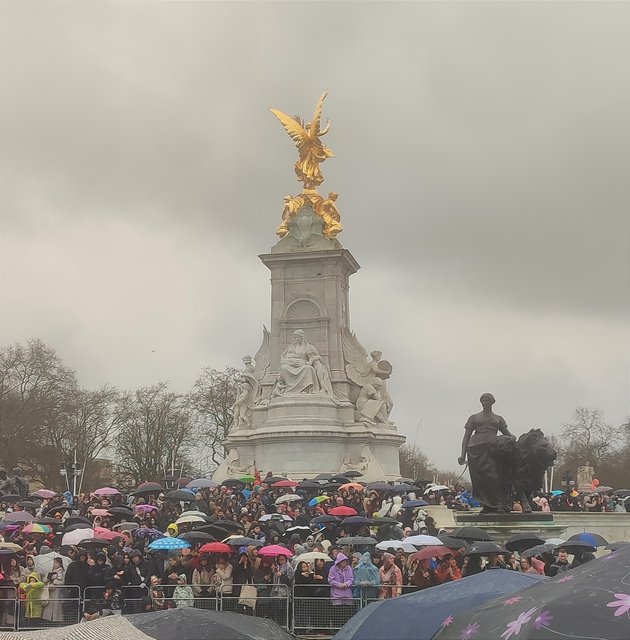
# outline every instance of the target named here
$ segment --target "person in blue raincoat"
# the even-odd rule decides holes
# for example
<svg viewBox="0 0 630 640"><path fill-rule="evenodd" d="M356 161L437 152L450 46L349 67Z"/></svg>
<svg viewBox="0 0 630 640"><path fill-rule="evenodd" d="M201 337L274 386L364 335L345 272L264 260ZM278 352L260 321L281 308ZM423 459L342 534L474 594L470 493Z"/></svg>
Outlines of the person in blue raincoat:
<svg viewBox="0 0 630 640"><path fill-rule="evenodd" d="M378 595L380 583L379 569L372 563L372 559L369 552L364 552L354 570L354 577L353 596L358 598L362 596L367 600L374 600L378 599Z"/></svg>

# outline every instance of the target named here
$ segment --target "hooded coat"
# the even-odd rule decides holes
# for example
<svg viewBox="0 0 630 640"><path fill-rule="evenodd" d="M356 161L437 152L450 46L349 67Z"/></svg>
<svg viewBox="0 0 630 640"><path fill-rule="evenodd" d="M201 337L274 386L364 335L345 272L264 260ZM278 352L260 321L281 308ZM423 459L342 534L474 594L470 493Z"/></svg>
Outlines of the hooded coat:
<svg viewBox="0 0 630 640"><path fill-rule="evenodd" d="M344 569L339 568L339 564L343 561L348 559L343 553L339 553L336 558L334 565L330 570L328 576L328 581L331 586L331 597L333 606L345 604L351 604L352 594L352 586L354 582L354 573L352 568L348 564Z"/></svg>
<svg viewBox="0 0 630 640"><path fill-rule="evenodd" d="M20 590L25 596L26 601L25 616L28 619L37 619L42 617L44 606L41 599L45 584L42 582L38 573L31 572L24 583L20 583Z"/></svg>

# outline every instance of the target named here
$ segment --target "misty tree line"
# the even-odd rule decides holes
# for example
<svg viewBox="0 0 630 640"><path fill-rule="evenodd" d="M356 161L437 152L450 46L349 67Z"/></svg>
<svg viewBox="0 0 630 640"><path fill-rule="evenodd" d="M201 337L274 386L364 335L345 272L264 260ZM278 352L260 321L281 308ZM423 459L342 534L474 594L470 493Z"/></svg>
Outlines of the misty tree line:
<svg viewBox="0 0 630 640"><path fill-rule="evenodd" d="M224 454L221 442L227 434L232 418L232 406L235 399L237 370L229 367L221 371L208 368L203 370L187 394L171 392L165 382L133 390L121 390L109 385L93 390L79 386L75 372L66 366L55 350L39 339L31 339L25 344L16 344L0 349L0 464L9 469L19 465L30 476L51 488L65 488L65 481L59 472L62 464L72 461L76 449L77 461L85 468L84 489L93 489L109 482L129 486L148 480L162 479L167 468L183 469L186 474L207 475L221 460Z"/></svg>

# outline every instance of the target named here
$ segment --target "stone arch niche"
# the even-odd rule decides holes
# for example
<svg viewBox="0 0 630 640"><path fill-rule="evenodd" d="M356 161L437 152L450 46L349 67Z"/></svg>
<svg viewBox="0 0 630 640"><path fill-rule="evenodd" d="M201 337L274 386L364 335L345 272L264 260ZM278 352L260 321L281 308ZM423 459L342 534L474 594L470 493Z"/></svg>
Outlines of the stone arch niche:
<svg viewBox="0 0 630 640"><path fill-rule="evenodd" d="M316 347L324 362L328 365L329 346L328 341L328 332L329 318L318 302L308 297L300 297L289 304L286 309L282 324L282 340L285 346L293 342L293 332L298 329L304 329L306 340Z"/></svg>

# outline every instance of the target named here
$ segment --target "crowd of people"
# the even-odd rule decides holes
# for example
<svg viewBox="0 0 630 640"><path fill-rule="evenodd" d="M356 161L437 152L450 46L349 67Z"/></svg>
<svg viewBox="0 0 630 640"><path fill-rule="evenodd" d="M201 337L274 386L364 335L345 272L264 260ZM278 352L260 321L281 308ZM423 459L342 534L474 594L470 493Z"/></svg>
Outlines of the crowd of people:
<svg viewBox="0 0 630 640"><path fill-rule="evenodd" d="M22 604L18 611L23 626L68 623L68 601L82 602L81 620L128 612L154 611L177 607L215 608L220 599L222 609L268 616L287 626L289 613L289 595L296 610L299 602L316 597L321 604L300 617L303 628L325 628L327 620L349 616L358 602L396 597L406 592L428 588L493 568L552 575L586 561L588 556L570 559L564 549L528 557L512 553L469 555L465 542L453 539L445 529L438 529L427 508L436 504L463 511L477 505L464 486L444 487L402 482L360 484L352 477L326 477L298 482L269 473L266 477L245 477L218 484L208 480L178 482L192 489L163 489L160 485L148 483L127 494L112 487L77 496L42 490L27 497L12 495L0 497L0 507L6 512L0 524L0 626L12 627L11 587ZM593 510L616 509L623 497L603 491L582 499L582 507ZM580 497L569 494L536 496L535 505L544 512L559 502L568 505ZM441 544L441 549L422 554L430 544Z"/></svg>

